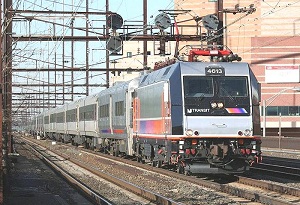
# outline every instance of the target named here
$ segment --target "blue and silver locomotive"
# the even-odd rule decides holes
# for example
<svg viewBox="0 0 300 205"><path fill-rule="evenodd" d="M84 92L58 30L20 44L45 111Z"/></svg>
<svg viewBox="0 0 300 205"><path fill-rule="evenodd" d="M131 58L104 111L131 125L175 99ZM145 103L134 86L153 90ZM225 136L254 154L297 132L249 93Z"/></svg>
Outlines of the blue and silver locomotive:
<svg viewBox="0 0 300 205"><path fill-rule="evenodd" d="M116 155L124 155L135 156L139 162L151 163L154 167L171 166L179 172L187 174L194 173L237 173L247 171L251 165L261 161L260 116L259 110L260 96L260 85L247 63L235 62L176 62L149 73L145 73L139 77L126 82L119 83L97 94L81 99L63 107L53 109L39 115L39 119L31 123L31 130L40 130L39 135L79 145L83 145L87 148L95 149Z"/></svg>

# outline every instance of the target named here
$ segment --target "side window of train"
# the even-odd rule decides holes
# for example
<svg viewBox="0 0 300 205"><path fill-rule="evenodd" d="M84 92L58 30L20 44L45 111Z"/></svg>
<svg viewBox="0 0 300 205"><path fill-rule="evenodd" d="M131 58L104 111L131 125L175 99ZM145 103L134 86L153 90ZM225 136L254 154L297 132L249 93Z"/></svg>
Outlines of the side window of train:
<svg viewBox="0 0 300 205"><path fill-rule="evenodd" d="M109 104L104 104L106 105L101 105L100 108L100 112L99 117L102 118L110 116L109 115Z"/></svg>
<svg viewBox="0 0 300 205"><path fill-rule="evenodd" d="M124 114L124 101L117 101L119 102L115 102L115 116L123 116Z"/></svg>

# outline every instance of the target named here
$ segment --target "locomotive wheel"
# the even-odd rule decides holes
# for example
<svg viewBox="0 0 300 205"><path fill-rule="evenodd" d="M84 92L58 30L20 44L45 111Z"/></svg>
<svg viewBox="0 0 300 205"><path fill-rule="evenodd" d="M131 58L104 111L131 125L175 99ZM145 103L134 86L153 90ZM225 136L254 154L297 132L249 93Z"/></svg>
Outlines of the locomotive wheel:
<svg viewBox="0 0 300 205"><path fill-rule="evenodd" d="M119 156L119 151L114 149L113 152L113 156Z"/></svg>
<svg viewBox="0 0 300 205"><path fill-rule="evenodd" d="M140 162L138 163L142 162L142 158L138 156L137 158L137 162Z"/></svg>
<svg viewBox="0 0 300 205"><path fill-rule="evenodd" d="M157 168L161 168L162 166L162 161L158 160L160 161L157 161L156 166Z"/></svg>
<svg viewBox="0 0 300 205"><path fill-rule="evenodd" d="M177 172L180 174L183 174L184 172L184 168L180 163L177 168Z"/></svg>
<svg viewBox="0 0 300 205"><path fill-rule="evenodd" d="M186 170L184 171L184 175L189 176L191 175L191 172Z"/></svg>

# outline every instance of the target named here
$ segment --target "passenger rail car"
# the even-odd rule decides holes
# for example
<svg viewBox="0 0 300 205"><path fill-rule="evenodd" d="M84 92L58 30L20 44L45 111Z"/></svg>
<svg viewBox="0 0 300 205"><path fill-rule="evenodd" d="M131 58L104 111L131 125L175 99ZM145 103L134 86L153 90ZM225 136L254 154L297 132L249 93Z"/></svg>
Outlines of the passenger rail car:
<svg viewBox="0 0 300 205"><path fill-rule="evenodd" d="M71 104L42 113L44 119L31 123L31 129L35 130L43 124L44 136L51 137L75 144L117 155L128 155L137 157L138 161L150 163L154 166L160 167L164 165L171 166L181 173L237 173L247 171L252 164L260 162L261 158L260 119L259 111L260 95L260 86L258 82L247 63L235 62L176 62L176 63L143 75L127 82L119 83L99 93L77 101Z"/></svg>

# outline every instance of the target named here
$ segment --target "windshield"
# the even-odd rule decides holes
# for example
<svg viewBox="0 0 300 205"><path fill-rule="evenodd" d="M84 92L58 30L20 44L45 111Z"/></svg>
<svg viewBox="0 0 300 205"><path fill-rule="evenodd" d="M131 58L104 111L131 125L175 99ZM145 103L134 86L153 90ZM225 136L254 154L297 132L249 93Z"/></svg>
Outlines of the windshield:
<svg viewBox="0 0 300 205"><path fill-rule="evenodd" d="M184 99L185 111L186 115L192 115L196 116L203 115L225 116L234 115L250 115L250 102L248 86L248 80L246 76L183 76Z"/></svg>
<svg viewBox="0 0 300 205"><path fill-rule="evenodd" d="M191 76L185 76L184 79L184 89L185 97L212 97L213 95L213 78L211 77L192 76Z"/></svg>
<svg viewBox="0 0 300 205"><path fill-rule="evenodd" d="M221 97L230 97L228 96L235 97L247 97L248 95L247 83L247 79L243 77L221 77L216 79L218 82L219 91L218 95Z"/></svg>
<svg viewBox="0 0 300 205"><path fill-rule="evenodd" d="M247 78L245 77L219 77L193 76L184 76L183 82L184 84L184 96L187 97L211 97L215 95L217 93L219 97L247 97L248 95ZM215 83L216 87L213 87Z"/></svg>

